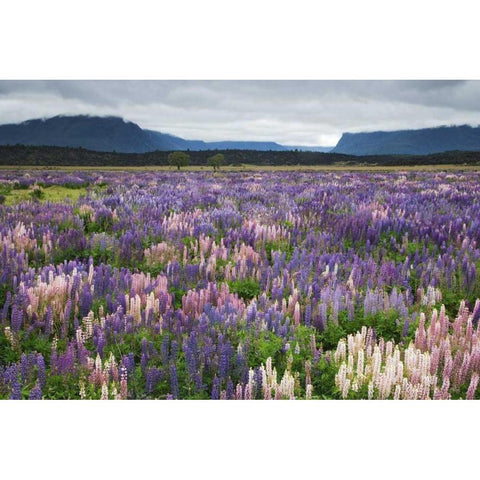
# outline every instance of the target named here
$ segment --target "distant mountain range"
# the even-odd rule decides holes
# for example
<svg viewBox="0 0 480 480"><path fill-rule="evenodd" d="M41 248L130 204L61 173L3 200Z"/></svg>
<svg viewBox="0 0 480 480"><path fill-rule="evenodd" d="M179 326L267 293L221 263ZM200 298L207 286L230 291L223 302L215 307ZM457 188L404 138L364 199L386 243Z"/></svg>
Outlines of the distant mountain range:
<svg viewBox="0 0 480 480"><path fill-rule="evenodd" d="M169 134L142 128L136 124L114 116L106 117L79 115L77 116L58 116L47 119L35 119L16 124L0 125L0 145L17 145L73 147L102 152L143 153L158 151L189 150L193 151L216 150L296 151L327 152L359 156L378 155L423 155L448 151L480 151L480 127L463 126L451 126L414 130L384 131L361 133L344 133L335 147L285 145L274 142L236 141L207 142L200 140L188 140Z"/></svg>
<svg viewBox="0 0 480 480"><path fill-rule="evenodd" d="M473 127L466 125L460 126L446 126L416 130L382 131L363 133L344 133L336 146L330 152L354 155L379 155L400 154L423 155L455 150L466 151L480 151L480 127Z"/></svg>
<svg viewBox="0 0 480 480"><path fill-rule="evenodd" d="M0 145L14 145L19 144L37 146L42 145L81 148L97 151L132 153L144 153L153 151L192 150L198 151L207 150L231 150L286 151L295 149L309 151L325 151L332 147L298 147L283 146L274 142L237 141L206 142L199 140L188 140L165 133L140 128L137 124L122 119L118 117L103 117L80 115L78 116L58 116L47 119L35 119L16 124L10 124L0 125ZM320 148L325 150L314 150Z"/></svg>

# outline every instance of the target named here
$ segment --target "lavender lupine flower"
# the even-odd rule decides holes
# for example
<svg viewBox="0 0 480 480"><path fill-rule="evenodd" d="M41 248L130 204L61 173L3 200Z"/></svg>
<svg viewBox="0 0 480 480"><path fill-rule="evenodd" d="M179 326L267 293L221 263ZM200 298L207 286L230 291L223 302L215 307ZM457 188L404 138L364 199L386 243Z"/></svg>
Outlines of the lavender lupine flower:
<svg viewBox="0 0 480 480"><path fill-rule="evenodd" d="M305 326L309 327L311 326L312 314L312 308L310 303L309 303L305 306L305 310L304 319Z"/></svg>
<svg viewBox="0 0 480 480"><path fill-rule="evenodd" d="M45 334L47 337L51 335L53 328L53 310L50 304L47 308L45 316Z"/></svg>
<svg viewBox="0 0 480 480"><path fill-rule="evenodd" d="M177 357L178 353L178 344L175 340L171 342L170 356L170 360L173 361L175 361Z"/></svg>
<svg viewBox="0 0 480 480"><path fill-rule="evenodd" d="M21 308L19 308L15 303L12 307L11 320L11 326L12 332L18 333L20 330L22 326L23 322L23 312Z"/></svg>
<svg viewBox="0 0 480 480"><path fill-rule="evenodd" d="M22 353L20 361L20 369L21 379L23 383L26 383L29 375L29 370L28 357L23 353Z"/></svg>
<svg viewBox="0 0 480 480"><path fill-rule="evenodd" d="M169 338L166 334L163 338L160 350L163 364L168 364L169 358Z"/></svg>
<svg viewBox="0 0 480 480"><path fill-rule="evenodd" d="M255 370L254 377L254 385L255 397L253 398L261 399L263 396L263 389L262 391L263 383L263 376L262 372L260 368L256 368Z"/></svg>
<svg viewBox="0 0 480 480"><path fill-rule="evenodd" d="M201 372L197 372L195 375L195 392L197 393L203 391L206 387L203 383L202 379L202 375Z"/></svg>
<svg viewBox="0 0 480 480"><path fill-rule="evenodd" d="M234 387L233 383L229 377L227 384L226 394L226 398L229 400L234 399L235 395Z"/></svg>
<svg viewBox="0 0 480 480"><path fill-rule="evenodd" d="M151 394L154 390L157 385L161 380L163 372L158 369L154 367L149 369L148 369L146 373L146 392L147 394Z"/></svg>
<svg viewBox="0 0 480 480"><path fill-rule="evenodd" d="M22 398L22 386L19 380L18 379L14 379L11 385L11 388L12 392L10 398L10 399L15 400L21 400Z"/></svg>
<svg viewBox="0 0 480 480"><path fill-rule="evenodd" d="M211 399L216 400L220 399L220 382L217 376L215 376L213 380L213 384L212 388Z"/></svg>
<svg viewBox="0 0 480 480"><path fill-rule="evenodd" d="M19 380L19 374L17 364L14 364L9 367L8 366L4 376L7 380L10 386L11 394L9 399L18 400L22 399L22 386Z"/></svg>
<svg viewBox="0 0 480 480"><path fill-rule="evenodd" d="M185 353L185 357L186 361L187 371L189 375L192 380L194 379L197 371L197 365L198 343L196 337L195 332L191 332L189 339L186 346Z"/></svg>
<svg viewBox="0 0 480 480"><path fill-rule="evenodd" d="M86 317L91 309L93 301L93 298L90 287L87 283L83 287L81 295L80 304L80 312L82 316L82 317Z"/></svg>
<svg viewBox="0 0 480 480"><path fill-rule="evenodd" d="M178 399L180 398L179 388L178 384L177 371L176 367L173 363L170 367L170 381L172 393L173 398Z"/></svg>
<svg viewBox="0 0 480 480"><path fill-rule="evenodd" d="M7 318L8 312L12 298L11 292L9 291L7 291L5 299L5 302L3 306L2 313L0 318L3 323Z"/></svg>
<svg viewBox="0 0 480 480"><path fill-rule="evenodd" d="M39 384L39 382L38 381L30 392L29 396L29 400L41 400L42 398L42 390Z"/></svg>
<svg viewBox="0 0 480 480"><path fill-rule="evenodd" d="M101 356L99 357L103 358L103 352L105 347L107 343L105 338L103 334L100 333L100 334L97 340L96 345L97 353Z"/></svg>
<svg viewBox="0 0 480 480"><path fill-rule="evenodd" d="M226 379L230 369L230 357L232 353L232 347L228 344L224 344L221 348L219 363L219 376L222 380Z"/></svg>

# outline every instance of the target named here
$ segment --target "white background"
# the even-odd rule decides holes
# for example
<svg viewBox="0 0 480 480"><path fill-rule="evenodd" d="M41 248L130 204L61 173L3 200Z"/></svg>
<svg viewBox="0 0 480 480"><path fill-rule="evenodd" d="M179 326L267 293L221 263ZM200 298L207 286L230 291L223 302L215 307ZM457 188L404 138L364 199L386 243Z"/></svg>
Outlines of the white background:
<svg viewBox="0 0 480 480"><path fill-rule="evenodd" d="M480 79L478 56L478 16L472 1L370 1L244 0L240 2L204 0L148 1L3 1L0 8L0 79L414 79ZM186 478L191 479L367 478L372 479L462 478L476 473L478 402L149 402L6 402L0 402L0 438L1 478L96 479Z"/></svg>

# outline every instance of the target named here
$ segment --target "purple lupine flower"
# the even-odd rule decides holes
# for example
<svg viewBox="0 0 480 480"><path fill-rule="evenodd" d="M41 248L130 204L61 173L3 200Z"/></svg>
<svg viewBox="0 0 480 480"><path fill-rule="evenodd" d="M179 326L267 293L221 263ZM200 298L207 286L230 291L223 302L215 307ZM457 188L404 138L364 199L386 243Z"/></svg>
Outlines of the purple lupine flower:
<svg viewBox="0 0 480 480"><path fill-rule="evenodd" d="M195 375L195 392L197 393L202 391L205 389L205 385L204 385L202 380L202 376L201 372L197 372Z"/></svg>
<svg viewBox="0 0 480 480"><path fill-rule="evenodd" d="M29 396L29 400L42 400L42 390L39 384L39 382L36 382L35 386L33 388L30 392Z"/></svg>
<svg viewBox="0 0 480 480"><path fill-rule="evenodd" d="M10 399L15 400L21 400L22 398L22 386L18 378L16 380L15 378L11 385L12 392L10 398Z"/></svg>
<svg viewBox="0 0 480 480"><path fill-rule="evenodd" d="M6 320L9 308L11 302L12 296L10 291L7 291L5 299L5 302L3 306L2 313L0 318L2 322Z"/></svg>
<svg viewBox="0 0 480 480"><path fill-rule="evenodd" d="M60 374L73 373L75 365L75 352L73 343L69 343L66 350L61 354L58 357L56 364L57 369Z"/></svg>
<svg viewBox="0 0 480 480"><path fill-rule="evenodd" d="M175 399L179 399L180 397L178 382L177 371L175 364L171 364L170 367L170 382L171 386L172 394Z"/></svg>
<svg viewBox="0 0 480 480"><path fill-rule="evenodd" d="M263 396L262 391L263 377L262 372L259 367L255 369L254 379L255 385L254 389L255 391L255 395L253 398L261 399Z"/></svg>
<svg viewBox="0 0 480 480"><path fill-rule="evenodd" d="M11 327L12 331L18 333L20 330L22 326L23 320L23 310L20 308L15 304L12 306L11 321Z"/></svg>
<svg viewBox="0 0 480 480"><path fill-rule="evenodd" d="M106 340L104 335L102 334L100 334L98 338L96 348L98 353L103 360L104 351L104 347L106 346Z"/></svg>
<svg viewBox="0 0 480 480"><path fill-rule="evenodd" d="M171 349L170 359L171 361L175 361L177 357L178 353L178 344L175 340L171 342Z"/></svg>
<svg viewBox="0 0 480 480"><path fill-rule="evenodd" d="M146 373L146 393L149 394L153 393L154 390L160 381L161 381L163 372L157 368L153 367L154 368L149 368Z"/></svg>
<svg viewBox="0 0 480 480"><path fill-rule="evenodd" d="M227 384L226 395L228 400L234 399L235 394L234 387L233 383L229 377Z"/></svg>
<svg viewBox="0 0 480 480"><path fill-rule="evenodd" d="M148 362L148 358L146 354L144 353L142 353L140 363L142 371L145 371L146 367L147 369Z"/></svg>
<svg viewBox="0 0 480 480"><path fill-rule="evenodd" d="M187 371L191 379L194 379L195 375L197 371L197 363L196 359L197 353L197 344L194 332L192 332L186 346L185 352L185 356Z"/></svg>
<svg viewBox="0 0 480 480"><path fill-rule="evenodd" d="M220 382L217 376L215 375L213 382L212 388L211 399L216 400L218 400L220 397Z"/></svg>
<svg viewBox="0 0 480 480"><path fill-rule="evenodd" d="M135 369L135 361L134 354L132 353L127 354L129 355L123 355L122 360L122 364L123 366L126 370L128 375L132 375L134 373Z"/></svg>
<svg viewBox="0 0 480 480"><path fill-rule="evenodd" d="M21 354L20 365L20 372L21 378L23 383L26 383L29 375L29 370L28 357L23 353Z"/></svg>
<svg viewBox="0 0 480 480"><path fill-rule="evenodd" d="M402 336L405 337L408 335L409 327L410 324L409 319L407 316L404 320L404 323L402 332Z"/></svg>
<svg viewBox="0 0 480 480"><path fill-rule="evenodd" d="M4 375L5 379L6 379L10 386L11 392L10 399L18 400L22 398L22 386L19 380L19 375L18 368L17 364L12 364L11 366L7 367L6 371Z"/></svg>
<svg viewBox="0 0 480 480"><path fill-rule="evenodd" d="M47 337L51 335L53 327L53 310L51 306L52 305L48 305L45 316L45 334Z"/></svg>
<svg viewBox="0 0 480 480"><path fill-rule="evenodd" d="M305 325L309 327L311 326L312 312L312 308L310 303L308 303L305 307L304 319Z"/></svg>
<svg viewBox="0 0 480 480"><path fill-rule="evenodd" d="M93 301L93 297L90 289L90 285L86 283L87 284L84 284L80 298L80 312L82 316L82 317L86 317L91 309L92 307Z"/></svg>
<svg viewBox="0 0 480 480"><path fill-rule="evenodd" d="M228 376L230 369L231 357L233 349L230 344L224 344L221 348L220 354L219 365L219 373L220 379L224 380Z"/></svg>
<svg viewBox="0 0 480 480"><path fill-rule="evenodd" d="M163 364L168 364L169 360L169 336L165 335L162 340L162 345L161 343L160 351L162 359Z"/></svg>

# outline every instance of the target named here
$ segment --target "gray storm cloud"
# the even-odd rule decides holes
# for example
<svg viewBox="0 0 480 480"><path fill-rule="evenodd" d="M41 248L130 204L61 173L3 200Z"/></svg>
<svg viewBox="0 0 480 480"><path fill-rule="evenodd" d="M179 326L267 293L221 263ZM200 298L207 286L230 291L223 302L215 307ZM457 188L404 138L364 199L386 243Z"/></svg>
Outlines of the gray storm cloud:
<svg viewBox="0 0 480 480"><path fill-rule="evenodd" d="M190 139L200 139L208 141L227 140L263 140L295 145L334 145L345 130L351 132L430 127L440 125L467 124L476 125L480 124L480 81L435 80L393 81L201 81L190 80L128 81L113 80L95 81L58 80L14 81L0 81L0 123L15 123L30 119L66 114L116 115L137 123L142 127L157 130Z"/></svg>

